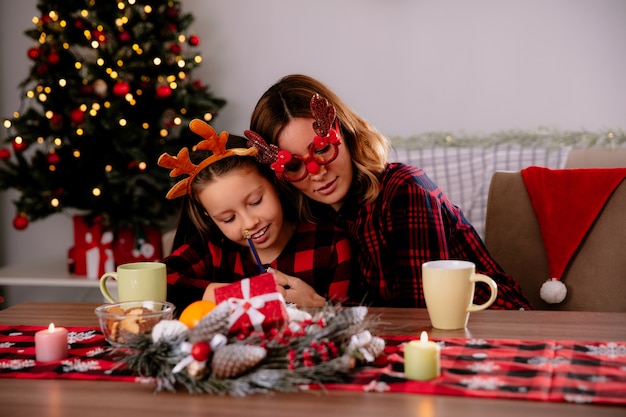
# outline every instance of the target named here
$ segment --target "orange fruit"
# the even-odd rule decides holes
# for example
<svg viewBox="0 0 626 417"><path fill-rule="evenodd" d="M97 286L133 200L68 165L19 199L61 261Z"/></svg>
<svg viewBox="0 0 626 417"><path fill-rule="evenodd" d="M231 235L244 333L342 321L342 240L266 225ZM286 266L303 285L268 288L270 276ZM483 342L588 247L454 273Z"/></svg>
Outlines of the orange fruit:
<svg viewBox="0 0 626 417"><path fill-rule="evenodd" d="M200 300L192 303L187 306L182 312L178 320L185 324L190 328L194 327L204 316L210 312L216 307L216 303L211 301L205 300Z"/></svg>

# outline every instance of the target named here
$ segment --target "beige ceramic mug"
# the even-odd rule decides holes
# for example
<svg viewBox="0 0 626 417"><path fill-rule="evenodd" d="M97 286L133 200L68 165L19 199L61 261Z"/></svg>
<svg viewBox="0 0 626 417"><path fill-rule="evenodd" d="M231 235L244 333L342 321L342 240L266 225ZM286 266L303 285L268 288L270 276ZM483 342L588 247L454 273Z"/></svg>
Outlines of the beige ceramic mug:
<svg viewBox="0 0 626 417"><path fill-rule="evenodd" d="M154 301L166 301L167 286L166 273L166 267L164 263L156 262L136 262L120 265L118 266L116 272L108 272L102 275L99 282L102 295L111 303L115 303L125 301L145 301L149 300ZM117 282L117 286L119 299L117 300L111 295L106 285L107 279L113 279Z"/></svg>
<svg viewBox="0 0 626 417"><path fill-rule="evenodd" d="M422 263L422 278L424 295L429 316L433 327L439 329L461 329L467 326L470 313L488 308L495 300L497 296L497 284L493 279L485 275L475 273L475 266L472 262L457 260L439 260ZM491 295L488 301L479 305L473 303L475 284L478 282L485 283L491 289Z"/></svg>

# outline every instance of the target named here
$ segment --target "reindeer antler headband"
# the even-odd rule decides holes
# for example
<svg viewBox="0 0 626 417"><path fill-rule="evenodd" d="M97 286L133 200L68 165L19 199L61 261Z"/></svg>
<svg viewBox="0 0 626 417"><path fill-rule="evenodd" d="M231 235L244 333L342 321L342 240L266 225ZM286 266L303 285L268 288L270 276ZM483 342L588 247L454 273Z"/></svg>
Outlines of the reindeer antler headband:
<svg viewBox="0 0 626 417"><path fill-rule="evenodd" d="M191 193L191 184L196 175L203 169L217 161L232 156L254 156L258 153L258 149L254 147L248 148L238 148L226 149L226 144L229 136L228 132L222 132L218 135L212 127L203 121L198 119L194 119L189 123L190 130L204 138L204 139L194 146L194 150L208 150L214 153L205 159L197 165L193 164L189 157L189 150L185 147L181 149L176 157L170 155L166 153L162 154L158 160L158 165L167 168L171 168L170 177L176 177L186 174L190 176L177 182L167 193L166 198L170 199L174 199Z"/></svg>

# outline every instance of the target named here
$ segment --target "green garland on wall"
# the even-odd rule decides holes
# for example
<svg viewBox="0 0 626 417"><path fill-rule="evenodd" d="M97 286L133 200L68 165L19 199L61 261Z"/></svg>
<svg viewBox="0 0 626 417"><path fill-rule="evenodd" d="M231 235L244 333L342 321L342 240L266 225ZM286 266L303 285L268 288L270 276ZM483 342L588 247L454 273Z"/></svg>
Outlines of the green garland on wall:
<svg viewBox="0 0 626 417"><path fill-rule="evenodd" d="M549 128L540 127L532 130L515 129L498 131L487 134L454 134L450 132L432 131L410 136L394 136L389 138L394 148L417 149L423 149L435 147L486 147L500 145L519 145L527 147L536 146L555 148L570 146L577 147L598 147L609 148L626 147L626 132L620 129L609 129L602 131L565 131Z"/></svg>

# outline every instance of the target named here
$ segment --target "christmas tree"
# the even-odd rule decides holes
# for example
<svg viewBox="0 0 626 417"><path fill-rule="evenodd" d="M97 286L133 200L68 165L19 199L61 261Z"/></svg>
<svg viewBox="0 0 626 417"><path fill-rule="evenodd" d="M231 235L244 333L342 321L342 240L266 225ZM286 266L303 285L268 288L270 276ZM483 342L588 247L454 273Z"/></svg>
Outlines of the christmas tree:
<svg viewBox="0 0 626 417"><path fill-rule="evenodd" d="M206 85L190 74L203 61L196 49L200 42L198 36L186 32L193 21L193 16L182 12L179 1L167 0L148 1L42 0L37 5L41 15L32 19L36 27L25 33L35 41L27 53L33 64L27 77L20 85L22 92L22 107L3 122L8 135L0 141L0 189L17 189L20 197L14 202L17 214L13 222L15 228L23 230L29 223L59 212L71 211L99 221L104 227L121 228L146 226L161 227L170 220L178 205L163 198L175 179L169 178L169 171L157 166L157 159L164 151L175 155L181 147L195 144L197 137L188 130L188 122L195 117L210 122L226 101L215 97Z"/></svg>

